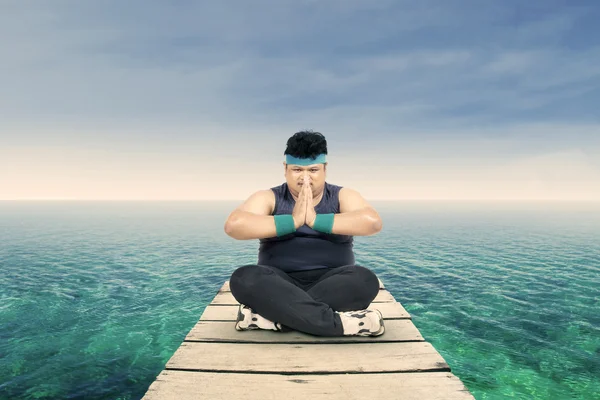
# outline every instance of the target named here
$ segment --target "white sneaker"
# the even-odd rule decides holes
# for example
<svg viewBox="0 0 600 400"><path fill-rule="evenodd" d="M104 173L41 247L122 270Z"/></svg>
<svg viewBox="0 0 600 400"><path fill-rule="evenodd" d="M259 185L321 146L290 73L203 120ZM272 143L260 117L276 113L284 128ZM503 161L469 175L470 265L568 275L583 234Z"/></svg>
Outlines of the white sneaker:
<svg viewBox="0 0 600 400"><path fill-rule="evenodd" d="M372 310L365 309L365 310L350 311L344 312L337 312L341 318L344 331L343 336L377 336L382 335L385 331L385 329L383 317L380 311L376 309Z"/></svg>
<svg viewBox="0 0 600 400"><path fill-rule="evenodd" d="M268 330L281 331L281 325L273 322L267 319L256 313L249 307L241 303L238 312L237 320L236 322L235 329L239 331L253 330L260 329Z"/></svg>

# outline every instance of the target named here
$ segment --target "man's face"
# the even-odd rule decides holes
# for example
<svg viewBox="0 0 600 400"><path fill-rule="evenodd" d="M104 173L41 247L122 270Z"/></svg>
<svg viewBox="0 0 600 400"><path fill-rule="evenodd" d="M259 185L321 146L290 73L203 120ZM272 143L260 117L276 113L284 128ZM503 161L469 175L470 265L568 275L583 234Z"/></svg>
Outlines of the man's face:
<svg viewBox="0 0 600 400"><path fill-rule="evenodd" d="M310 183L313 193L319 193L322 189L325 183L326 175L326 164L315 164L307 166L289 165L284 164L285 170L285 175L288 186L295 194L298 194L302 188L302 185L310 179Z"/></svg>

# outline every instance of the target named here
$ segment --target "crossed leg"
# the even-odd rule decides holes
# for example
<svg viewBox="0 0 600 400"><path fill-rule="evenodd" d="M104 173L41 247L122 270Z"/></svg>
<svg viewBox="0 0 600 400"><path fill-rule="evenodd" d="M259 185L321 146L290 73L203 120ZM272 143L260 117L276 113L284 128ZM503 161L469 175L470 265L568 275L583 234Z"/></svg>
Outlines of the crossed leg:
<svg viewBox="0 0 600 400"><path fill-rule="evenodd" d="M370 270L364 267L356 265L349 265L336 268L329 271L322 276L306 291L315 301L326 303L335 311L350 311L366 309L376 297L379 291L379 281L376 275Z"/></svg>
<svg viewBox="0 0 600 400"><path fill-rule="evenodd" d="M340 316L334 311L351 311L367 308L378 293L379 285L376 275L366 268L352 265L336 268L325 273L305 290L301 285L286 273L277 268L263 265L244 265L235 270L230 279L230 287L232 294L237 301L250 307L257 313L266 318L298 331L320 336L343 336L343 328Z"/></svg>

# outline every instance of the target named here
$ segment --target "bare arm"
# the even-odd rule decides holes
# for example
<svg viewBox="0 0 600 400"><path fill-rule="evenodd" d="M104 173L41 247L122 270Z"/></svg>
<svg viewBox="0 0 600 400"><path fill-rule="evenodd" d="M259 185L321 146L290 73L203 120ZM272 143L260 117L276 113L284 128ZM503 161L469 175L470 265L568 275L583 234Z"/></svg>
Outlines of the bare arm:
<svg viewBox="0 0 600 400"><path fill-rule="evenodd" d="M275 198L272 190L262 190L253 194L242 204L233 211L226 220L224 228L226 234L234 239L241 240L257 239L271 237L275 237L277 234L274 218L271 214L275 205Z"/></svg>
<svg viewBox="0 0 600 400"><path fill-rule="evenodd" d="M339 193L340 209L340 213L334 215L334 223L332 229L332 233L336 234L358 236L369 236L378 233L382 228L382 220L377 212L357 191L347 188L342 188Z"/></svg>

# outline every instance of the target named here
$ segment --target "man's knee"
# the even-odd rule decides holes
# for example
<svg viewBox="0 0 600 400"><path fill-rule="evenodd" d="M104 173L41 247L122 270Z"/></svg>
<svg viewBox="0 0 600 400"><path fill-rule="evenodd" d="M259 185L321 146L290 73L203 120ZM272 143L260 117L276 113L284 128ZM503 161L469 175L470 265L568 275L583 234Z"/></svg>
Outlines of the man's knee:
<svg viewBox="0 0 600 400"><path fill-rule="evenodd" d="M379 284L379 280L375 273L369 269L360 265L356 265L355 268L356 273L360 278L361 282L363 282L366 287L368 292L374 296L372 297L376 297L378 293L380 288Z"/></svg>
<svg viewBox="0 0 600 400"><path fill-rule="evenodd" d="M269 268L262 266L253 264L249 264L237 268L232 274L230 280L230 289L233 294L245 290L249 290L259 282L261 277L262 276L274 273Z"/></svg>

